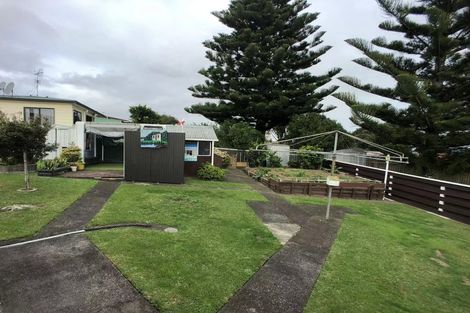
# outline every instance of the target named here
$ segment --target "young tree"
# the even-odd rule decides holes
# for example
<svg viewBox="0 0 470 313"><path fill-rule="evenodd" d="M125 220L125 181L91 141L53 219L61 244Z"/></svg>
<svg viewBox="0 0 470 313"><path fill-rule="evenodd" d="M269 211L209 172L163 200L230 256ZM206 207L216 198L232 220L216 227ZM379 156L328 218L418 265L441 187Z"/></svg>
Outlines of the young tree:
<svg viewBox="0 0 470 313"><path fill-rule="evenodd" d="M232 119L247 122L258 130L264 132L275 127L286 127L292 115L310 112L326 112L334 107L325 107L320 103L322 99L336 90L337 86L319 89L341 70L334 68L324 75L316 76L311 73L311 67L320 62L320 56L327 52L331 46L321 46L324 32L319 30L319 26L312 25L319 14L303 11L310 6L306 0L232 0L228 10L213 13L222 23L233 30L228 34L218 34L211 40L203 43L208 50L205 57L214 64L198 72L208 78L204 83L188 88L196 98L213 99L217 101L194 105L186 110L191 113L198 113L213 121L220 123Z"/></svg>
<svg viewBox="0 0 470 313"><path fill-rule="evenodd" d="M358 101L353 95L341 93L334 95L352 108L352 121L375 136L379 143L391 145L405 152L417 154L416 167L421 172L427 174L437 169L458 170L470 170L470 151L463 146L470 144L470 76L470 38L470 22L469 0L421 0L408 4L395 0L377 0L378 4L391 19L380 24L382 30L404 34L404 40L387 41L383 36L372 40L372 45L361 39L348 39L347 42L364 53L365 57L354 60L358 65L389 75L397 82L394 88L387 88L361 83L358 79L350 77L339 77L341 81L367 92L410 104L406 109L397 109L388 103L378 104L365 104ZM390 52L378 51L374 46L382 48Z"/></svg>
<svg viewBox="0 0 470 313"><path fill-rule="evenodd" d="M178 120L174 117L169 115L161 115L156 112L146 105L137 105L135 106L130 106L129 110L132 122L136 123L155 124L176 124Z"/></svg>
<svg viewBox="0 0 470 313"><path fill-rule="evenodd" d="M218 139L219 139L218 146L226 148L230 148L246 150L252 148L257 144L264 143L264 134L255 129L245 122L239 122L227 121L219 125L219 127L215 129Z"/></svg>
<svg viewBox="0 0 470 313"><path fill-rule="evenodd" d="M297 115L293 117L287 127L287 134L285 138L288 139L294 138L327 132L335 130L346 132L340 123L330 119L323 115L315 113L307 113L309 114ZM324 151L332 151L334 144L334 135L327 136L328 137L313 141L308 141L303 145L312 145L322 149ZM341 135L339 145L341 148L347 140Z"/></svg>
<svg viewBox="0 0 470 313"><path fill-rule="evenodd" d="M17 119L18 118L9 119L0 111L0 158L2 159L11 158L22 159L24 166L24 190L31 190L31 186L29 176L28 165L29 161L34 161L43 157L52 147L46 143L47 134L50 129L50 125L46 122L39 119L35 119L29 122Z"/></svg>

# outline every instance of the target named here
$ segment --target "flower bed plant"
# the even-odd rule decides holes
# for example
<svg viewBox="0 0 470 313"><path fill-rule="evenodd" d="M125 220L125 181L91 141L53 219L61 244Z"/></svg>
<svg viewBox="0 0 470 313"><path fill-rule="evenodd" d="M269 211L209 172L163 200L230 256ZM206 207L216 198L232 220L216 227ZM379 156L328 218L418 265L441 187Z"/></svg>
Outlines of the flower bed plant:
<svg viewBox="0 0 470 313"><path fill-rule="evenodd" d="M58 174L69 170L69 166L67 160L66 160L62 158L53 158L55 159L41 160L36 163L37 172L39 176L54 176L58 175Z"/></svg>

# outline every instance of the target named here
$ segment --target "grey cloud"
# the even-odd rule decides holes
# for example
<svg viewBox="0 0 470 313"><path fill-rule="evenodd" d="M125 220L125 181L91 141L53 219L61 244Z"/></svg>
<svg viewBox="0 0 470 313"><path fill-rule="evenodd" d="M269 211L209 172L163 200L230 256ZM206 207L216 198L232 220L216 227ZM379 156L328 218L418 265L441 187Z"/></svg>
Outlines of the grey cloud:
<svg viewBox="0 0 470 313"><path fill-rule="evenodd" d="M162 113L173 115L191 122L207 121L202 117L185 113L184 108L199 102L187 89L189 86L203 82L204 78L196 72L210 63L204 58L205 50L201 43L219 32L228 32L227 28L218 22L211 12L228 7L229 0L169 1L160 0L118 1L94 1L80 0L68 1L2 0L0 7L0 27L2 34L0 45L0 80L15 80L17 94L30 94L34 88L33 70L44 67L45 74L39 95L66 98L73 98L109 115L128 117L128 106L140 103L147 104ZM385 18L374 0L317 0L311 2L310 11L321 12L317 22L326 33L323 41L333 47L312 70L316 73L322 73L333 67L343 67L342 75L356 76L365 82L374 82L381 85L390 85L394 82L382 75L362 68L352 62L360 53L345 43L344 39L352 37L371 39L382 34L376 26ZM349 109L337 99L329 97L323 102L337 106L336 110L326 113L330 117L336 119L349 129L354 127L349 120ZM361 100L371 102L385 100L380 98L357 92ZM355 91L335 79L332 84L340 85L343 91ZM5 37L3 29L9 32Z"/></svg>

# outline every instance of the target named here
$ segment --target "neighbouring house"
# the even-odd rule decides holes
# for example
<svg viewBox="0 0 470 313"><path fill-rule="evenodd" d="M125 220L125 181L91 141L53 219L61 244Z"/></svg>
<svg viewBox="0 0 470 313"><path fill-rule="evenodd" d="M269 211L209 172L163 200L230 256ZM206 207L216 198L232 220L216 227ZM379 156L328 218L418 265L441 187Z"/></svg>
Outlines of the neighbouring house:
<svg viewBox="0 0 470 313"><path fill-rule="evenodd" d="M52 98L46 97L24 96L0 96L0 110L8 116L28 120L39 117L44 120L49 121L51 125L61 127L72 127L75 123L80 121L93 122L97 118L106 118L106 116L95 110L75 100Z"/></svg>
<svg viewBox="0 0 470 313"><path fill-rule="evenodd" d="M30 120L38 117L45 121L47 121L51 124L52 128L48 135L47 141L51 144L56 145L57 149L48 154L48 158L53 158L61 154L62 148L67 147L76 143L75 124L78 122L93 122L97 120L104 121L110 119L103 114L75 100L45 97L25 96L6 96L4 95L0 97L0 111L4 113L10 118L14 117L25 120ZM114 122L121 121L117 119L113 119Z"/></svg>

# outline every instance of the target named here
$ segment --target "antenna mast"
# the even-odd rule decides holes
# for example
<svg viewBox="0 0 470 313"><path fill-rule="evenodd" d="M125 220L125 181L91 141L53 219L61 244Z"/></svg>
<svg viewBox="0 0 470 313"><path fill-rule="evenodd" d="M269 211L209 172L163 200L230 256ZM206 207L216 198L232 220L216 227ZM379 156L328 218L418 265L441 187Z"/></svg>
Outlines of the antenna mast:
<svg viewBox="0 0 470 313"><path fill-rule="evenodd" d="M36 85L36 96L39 96L39 89L40 79L44 73L43 70L44 69L41 69L37 70L34 74L36 77L35 81Z"/></svg>

